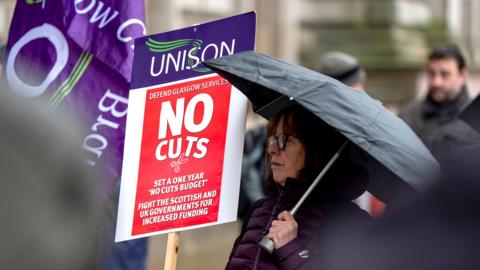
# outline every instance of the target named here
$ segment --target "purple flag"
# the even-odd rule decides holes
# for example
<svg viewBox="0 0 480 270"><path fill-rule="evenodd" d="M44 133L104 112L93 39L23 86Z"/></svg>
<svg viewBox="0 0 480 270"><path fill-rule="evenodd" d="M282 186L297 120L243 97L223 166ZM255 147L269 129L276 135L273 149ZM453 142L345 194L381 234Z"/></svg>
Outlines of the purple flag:
<svg viewBox="0 0 480 270"><path fill-rule="evenodd" d="M30 0L18 0L12 21L6 50L5 73L7 81L11 89L21 95L32 98L47 99L49 106L53 111L63 106L78 115L80 121L90 127L81 143L87 154L86 162L93 167L105 168L107 173L103 186L107 195L110 194L119 178L121 170L127 103L133 56L133 39L146 33L144 21L144 2L135 0L70 1Z"/></svg>

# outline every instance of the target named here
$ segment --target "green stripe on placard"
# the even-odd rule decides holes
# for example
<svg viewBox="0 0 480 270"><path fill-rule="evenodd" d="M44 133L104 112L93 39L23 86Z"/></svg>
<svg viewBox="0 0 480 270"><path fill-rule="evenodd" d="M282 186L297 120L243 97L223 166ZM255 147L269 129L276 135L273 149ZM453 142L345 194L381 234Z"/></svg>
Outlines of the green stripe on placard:
<svg viewBox="0 0 480 270"><path fill-rule="evenodd" d="M183 43L178 43L167 46L160 46L152 45L149 43L147 43L147 47L148 46L150 51L155 52L164 52L172 50L186 45L190 44L190 42L181 42Z"/></svg>
<svg viewBox="0 0 480 270"><path fill-rule="evenodd" d="M167 46L178 43L185 42L189 42L193 39L182 39L170 41L166 41L162 42L163 41L157 41L151 38L150 38L146 41L149 43L161 46Z"/></svg>
<svg viewBox="0 0 480 270"><path fill-rule="evenodd" d="M202 42L201 40L197 39L183 39L171 41L163 42L157 41L153 39L149 38L145 43L149 48L150 52L166 52L172 50L191 44L197 48L201 46Z"/></svg>

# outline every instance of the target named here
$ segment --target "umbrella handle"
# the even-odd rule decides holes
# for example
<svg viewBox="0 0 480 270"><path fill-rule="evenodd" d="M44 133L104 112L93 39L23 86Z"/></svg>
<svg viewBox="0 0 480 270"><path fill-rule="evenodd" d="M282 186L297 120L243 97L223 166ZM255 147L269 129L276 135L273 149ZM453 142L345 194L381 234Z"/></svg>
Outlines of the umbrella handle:
<svg viewBox="0 0 480 270"><path fill-rule="evenodd" d="M338 158L348 142L347 139L332 157L319 174L299 200L295 205L289 212L293 217L303 203L319 182L328 171L334 163ZM268 239L265 234L258 243L259 246L267 252L271 254L274 249L274 242L270 239Z"/></svg>
<svg viewBox="0 0 480 270"><path fill-rule="evenodd" d="M269 240L265 234L260 241L258 243L259 246L264 250L270 254L272 254L274 249L275 249L274 244L274 243L270 238Z"/></svg>

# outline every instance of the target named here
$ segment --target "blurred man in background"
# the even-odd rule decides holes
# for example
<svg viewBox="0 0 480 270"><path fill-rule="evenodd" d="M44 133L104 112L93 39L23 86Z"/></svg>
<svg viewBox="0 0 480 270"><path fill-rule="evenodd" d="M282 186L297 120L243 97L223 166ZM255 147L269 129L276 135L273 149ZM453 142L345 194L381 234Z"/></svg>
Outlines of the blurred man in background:
<svg viewBox="0 0 480 270"><path fill-rule="evenodd" d="M442 169L445 177L422 196L417 198L400 208L394 208L371 225L363 228L351 224L342 228L342 224L334 225L320 244L323 256L317 258L319 268L328 269L362 270L387 269L433 269L437 270L448 269L477 269L480 261L477 255L480 243L480 234L478 229L480 225L480 184L478 180L480 173L478 162L480 155L480 144L474 144L479 135L457 117L470 101L466 88L467 72L464 57L455 45L442 45L431 52L427 66L429 91L425 100L411 104L402 114L405 120L435 154L443 160ZM470 124L478 127L477 123L479 109L475 105L464 119L475 120ZM447 154L454 158L445 163Z"/></svg>
<svg viewBox="0 0 480 270"><path fill-rule="evenodd" d="M478 142L478 137L474 130L463 122L457 118L465 107L472 101L468 94L467 85L468 73L465 58L458 46L451 44L444 44L433 49L428 58L428 62L426 67L428 83L428 92L426 97L422 101L410 103L400 114L400 117L415 131L432 153L442 165L448 162L449 153L454 149L474 144Z"/></svg>

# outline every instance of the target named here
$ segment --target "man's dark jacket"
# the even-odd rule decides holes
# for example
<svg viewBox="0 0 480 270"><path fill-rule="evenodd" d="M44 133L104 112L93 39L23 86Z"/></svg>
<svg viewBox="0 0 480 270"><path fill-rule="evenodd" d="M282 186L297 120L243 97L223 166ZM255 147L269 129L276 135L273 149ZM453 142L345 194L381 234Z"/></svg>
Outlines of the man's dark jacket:
<svg viewBox="0 0 480 270"><path fill-rule="evenodd" d="M466 88L464 87L458 97L454 100L445 104L436 103L429 95L423 102L415 102L406 107L399 115L415 132L429 149L437 160L443 165L451 158L449 153L456 149L468 147L479 143L479 136L473 129L458 117L460 114L471 101L471 99L468 95Z"/></svg>

